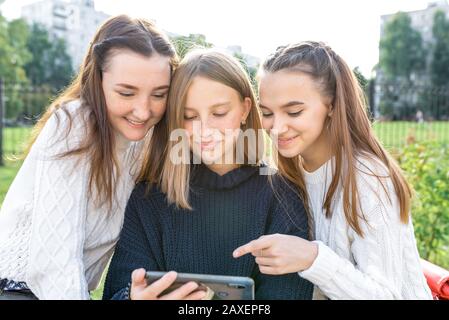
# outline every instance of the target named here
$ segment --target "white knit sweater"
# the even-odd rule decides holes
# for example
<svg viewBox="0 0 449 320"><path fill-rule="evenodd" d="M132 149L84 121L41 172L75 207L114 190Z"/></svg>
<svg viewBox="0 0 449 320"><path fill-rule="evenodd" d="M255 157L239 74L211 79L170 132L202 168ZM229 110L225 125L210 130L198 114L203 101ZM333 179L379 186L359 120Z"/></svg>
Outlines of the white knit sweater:
<svg viewBox="0 0 449 320"><path fill-rule="evenodd" d="M66 157L61 160L54 157L77 146L84 134L84 127L80 117L87 115L79 109L80 101L73 101L66 106L73 118L72 129L66 139L60 140L68 125L68 118L62 110L56 111L60 118L58 128L55 114L49 119L24 162L8 191L0 211L0 278L25 283L39 299L89 299L89 292L97 287L117 241L123 222L125 205L134 186L134 177L140 162L140 151L144 142L128 142L123 138L118 140L116 153L120 166L121 175L117 179L115 200L110 211L106 206L96 207L88 190L89 166L89 158L76 156Z"/></svg>
<svg viewBox="0 0 449 320"><path fill-rule="evenodd" d="M357 166L357 183L362 209L367 221L359 220L364 234L361 238L346 222L343 209L342 192L337 192L331 207L332 217L328 220L322 207L332 176L332 166L334 158L312 173L305 172L305 179L315 226L316 243L319 245L318 256L310 268L298 274L315 285L315 298L323 298L323 295L331 299L432 299L431 294L422 271L411 219L407 225L400 222L399 206L392 182L385 167L381 162L368 157L359 157ZM391 198L391 204L378 179L372 176L368 168L385 177L386 188Z"/></svg>

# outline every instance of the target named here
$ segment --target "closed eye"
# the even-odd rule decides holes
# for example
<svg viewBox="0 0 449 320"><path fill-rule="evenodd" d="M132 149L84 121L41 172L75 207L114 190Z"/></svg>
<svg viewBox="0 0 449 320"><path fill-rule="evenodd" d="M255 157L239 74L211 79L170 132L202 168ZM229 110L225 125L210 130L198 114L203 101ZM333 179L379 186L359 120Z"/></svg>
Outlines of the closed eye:
<svg viewBox="0 0 449 320"><path fill-rule="evenodd" d="M297 117L302 113L302 109L301 111L288 113L289 116L293 117Z"/></svg>
<svg viewBox="0 0 449 320"><path fill-rule="evenodd" d="M120 95L126 97L130 97L135 95L132 93L127 93L119 92Z"/></svg>
<svg viewBox="0 0 449 320"><path fill-rule="evenodd" d="M217 117L223 117L227 115L227 113L220 113L222 114L218 113L214 113L213 115Z"/></svg>
<svg viewBox="0 0 449 320"><path fill-rule="evenodd" d="M160 99L162 99L166 97L167 95L167 93L162 93L164 94L153 94L153 97Z"/></svg>

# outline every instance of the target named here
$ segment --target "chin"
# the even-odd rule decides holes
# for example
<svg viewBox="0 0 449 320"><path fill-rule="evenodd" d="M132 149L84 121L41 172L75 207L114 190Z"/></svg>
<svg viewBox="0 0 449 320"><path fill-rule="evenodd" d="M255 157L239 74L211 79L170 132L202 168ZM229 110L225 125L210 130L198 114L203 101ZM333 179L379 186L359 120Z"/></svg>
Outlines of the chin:
<svg viewBox="0 0 449 320"><path fill-rule="evenodd" d="M202 154L201 158L203 163L204 162L210 164L214 164L223 162L220 157L213 156Z"/></svg>
<svg viewBox="0 0 449 320"><path fill-rule="evenodd" d="M132 133L128 132L125 134L122 135L128 140L134 142L142 140L146 135L147 131L145 133L143 132L138 132Z"/></svg>
<svg viewBox="0 0 449 320"><path fill-rule="evenodd" d="M301 151L296 149L291 148L293 149L279 149L278 151L281 156L285 158L293 158L299 156L301 153Z"/></svg>

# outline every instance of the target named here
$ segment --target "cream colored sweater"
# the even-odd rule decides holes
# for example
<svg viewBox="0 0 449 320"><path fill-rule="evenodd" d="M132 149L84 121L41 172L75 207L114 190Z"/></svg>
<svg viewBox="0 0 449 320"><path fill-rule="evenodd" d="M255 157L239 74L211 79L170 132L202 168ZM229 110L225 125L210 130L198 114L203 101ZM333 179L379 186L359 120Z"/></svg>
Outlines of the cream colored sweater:
<svg viewBox="0 0 449 320"><path fill-rule="evenodd" d="M123 223L125 207L129 196L134 186L134 177L140 162L140 150L144 141L137 143L119 139L116 150L121 174L117 179L115 200L110 211L104 206L96 207L88 190L89 168L89 157L72 156L57 160L54 156L73 149L83 137L84 129L81 118L84 114L79 107L79 101L73 101L66 106L73 118L72 129L68 137L62 141L60 133L65 133L68 123L68 118L62 110L56 111L60 118L58 128L55 114L49 119L19 171L8 191L0 211L0 278L25 283L39 299L89 299L89 292L97 287L117 241Z"/></svg>
<svg viewBox="0 0 449 320"><path fill-rule="evenodd" d="M315 234L319 249L318 256L310 268L298 274L315 284L315 298L326 296L331 299L432 299L431 294L422 271L411 219L407 225L400 222L399 206L392 182L384 165L380 162L367 157L359 157L357 167L357 182L362 210L367 222L359 220L365 237L360 237L347 223L344 216L342 201L342 192L337 192L332 205L332 217L328 220L322 207L332 176L332 159L312 173L305 172L305 180L315 224ZM385 177L387 191L391 197L391 204L378 179L370 175L368 168Z"/></svg>

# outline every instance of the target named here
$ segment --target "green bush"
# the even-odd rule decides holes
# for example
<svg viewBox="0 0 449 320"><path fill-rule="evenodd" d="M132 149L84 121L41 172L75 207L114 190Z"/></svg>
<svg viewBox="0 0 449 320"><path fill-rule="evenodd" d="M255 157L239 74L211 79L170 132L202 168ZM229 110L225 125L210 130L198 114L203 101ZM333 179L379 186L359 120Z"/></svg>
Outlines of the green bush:
<svg viewBox="0 0 449 320"><path fill-rule="evenodd" d="M415 196L413 201L412 214L418 247L421 257L445 268L449 270L449 152L449 144L445 143L431 142L412 144L403 148L399 155L398 160L400 165L405 172L409 181L415 190Z"/></svg>

